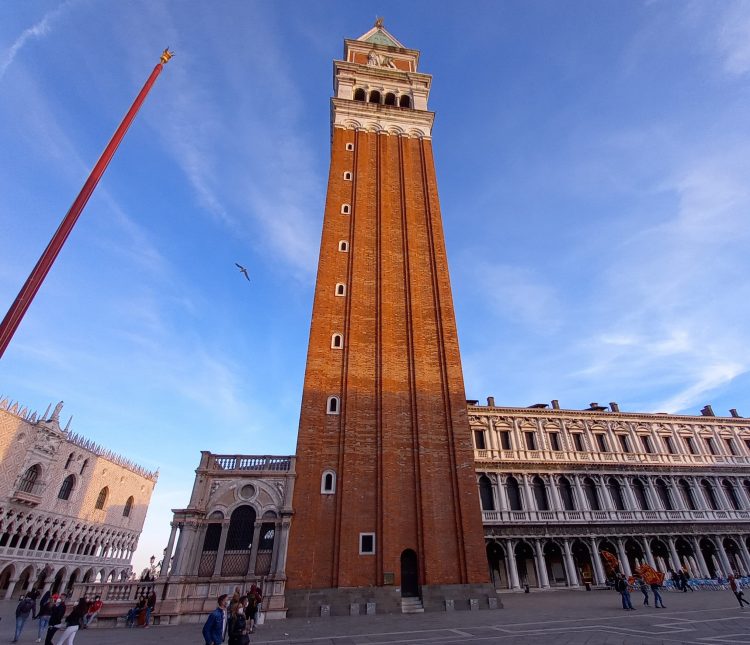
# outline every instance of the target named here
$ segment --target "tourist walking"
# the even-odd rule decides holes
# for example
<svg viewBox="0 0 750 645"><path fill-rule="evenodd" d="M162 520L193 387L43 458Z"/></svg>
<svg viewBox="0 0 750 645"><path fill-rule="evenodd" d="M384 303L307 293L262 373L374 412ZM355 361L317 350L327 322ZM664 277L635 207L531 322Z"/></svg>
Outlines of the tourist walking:
<svg viewBox="0 0 750 645"><path fill-rule="evenodd" d="M23 630L26 621L32 613L34 606L34 601L27 595L20 597L22 598L17 606L15 614L16 618L15 629L15 635L12 642L17 642Z"/></svg>
<svg viewBox="0 0 750 645"><path fill-rule="evenodd" d="M652 582L650 586L653 595L654 601L654 608L666 608L663 603L663 600L659 592L659 584L656 582Z"/></svg>
<svg viewBox="0 0 750 645"><path fill-rule="evenodd" d="M66 611L66 605L65 603L66 595L62 593L54 598L49 620L49 624L45 641L45 645L52 645L52 639L54 635L58 631L59 626L63 619Z"/></svg>
<svg viewBox="0 0 750 645"><path fill-rule="evenodd" d="M246 615L249 622L249 632L252 633L255 631L255 626L257 623L259 613L261 609L262 601L262 596L260 588L256 585L252 584L247 595L248 602L248 606L246 610Z"/></svg>
<svg viewBox="0 0 750 645"><path fill-rule="evenodd" d="M41 594L35 585L26 595L27 597L31 599L33 603L32 612L32 618L36 619L37 615L37 605L36 607L37 600Z"/></svg>
<svg viewBox="0 0 750 645"><path fill-rule="evenodd" d="M733 593L738 601L740 608L743 608L743 603L746 605L750 605L750 603L744 599L744 594L740 585L733 574L730 574L728 577L730 588Z"/></svg>
<svg viewBox="0 0 750 645"><path fill-rule="evenodd" d="M227 612L228 598L227 594L221 594L217 600L217 608L210 614L203 627L202 634L205 641L205 645L220 645L224 640L224 636L227 630Z"/></svg>
<svg viewBox="0 0 750 645"><path fill-rule="evenodd" d="M37 615L38 622L38 637L36 642L40 643L43 635L48 627L53 606L52 598L48 590L41 599L39 611Z"/></svg>
<svg viewBox="0 0 750 645"><path fill-rule="evenodd" d="M66 626L60 638L55 645L73 645L76 635L79 630L80 626L83 622L88 611L89 603L85 597L80 599L78 603L70 613L65 620Z"/></svg>
<svg viewBox="0 0 750 645"><path fill-rule="evenodd" d="M682 589L683 593L687 593L688 589L692 592L694 592L693 588L690 584L690 577L684 569L679 572L681 584Z"/></svg>
<svg viewBox="0 0 750 645"><path fill-rule="evenodd" d="M638 581L639 588L643 595L644 596L643 603L644 606L649 606L649 587L645 581L641 576Z"/></svg>
<svg viewBox="0 0 750 645"><path fill-rule="evenodd" d="M677 571L673 570L671 572L671 579L674 585L675 589L680 590L682 590L682 582L681 577Z"/></svg>
<svg viewBox="0 0 750 645"><path fill-rule="evenodd" d="M615 582L615 590L621 594L622 604L623 610L630 610L628 611L636 610L632 607L628 582L624 575L620 573Z"/></svg>
<svg viewBox="0 0 750 645"><path fill-rule="evenodd" d="M244 605L247 601L246 597L238 601L231 610L228 622L228 645L248 645L250 640L247 630L247 622L244 613Z"/></svg>

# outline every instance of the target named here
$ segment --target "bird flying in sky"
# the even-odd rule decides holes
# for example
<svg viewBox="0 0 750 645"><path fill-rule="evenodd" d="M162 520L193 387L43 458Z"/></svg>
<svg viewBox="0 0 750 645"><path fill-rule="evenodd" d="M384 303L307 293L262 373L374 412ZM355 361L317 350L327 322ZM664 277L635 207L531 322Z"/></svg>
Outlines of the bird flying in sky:
<svg viewBox="0 0 750 645"><path fill-rule="evenodd" d="M241 273L244 274L245 278L249 281L250 281L249 275L247 269L243 266L235 262L235 264L238 268Z"/></svg>

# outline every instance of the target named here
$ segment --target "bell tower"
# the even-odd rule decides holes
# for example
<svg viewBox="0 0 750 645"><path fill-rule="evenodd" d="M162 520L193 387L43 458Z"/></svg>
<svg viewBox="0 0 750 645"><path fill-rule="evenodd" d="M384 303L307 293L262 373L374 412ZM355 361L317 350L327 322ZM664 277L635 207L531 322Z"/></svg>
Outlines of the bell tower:
<svg viewBox="0 0 750 645"><path fill-rule="evenodd" d="M335 613L349 613L350 603L376 602L377 611L400 611L402 597L420 597L426 610L444 608L446 599L468 604L468 598L496 598L489 582L462 373L431 142L434 114L427 109L432 76L418 72L419 52L402 46L379 22L357 40L345 40L343 60L334 61L334 96L331 101L331 161L299 428L293 518L286 571L289 615L316 615L325 604Z"/></svg>

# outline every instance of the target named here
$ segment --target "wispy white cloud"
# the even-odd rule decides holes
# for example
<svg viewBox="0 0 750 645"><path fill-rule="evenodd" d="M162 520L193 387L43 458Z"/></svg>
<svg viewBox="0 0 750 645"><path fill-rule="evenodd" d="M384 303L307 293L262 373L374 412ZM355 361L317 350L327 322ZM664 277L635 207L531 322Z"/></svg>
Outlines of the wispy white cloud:
<svg viewBox="0 0 750 645"><path fill-rule="evenodd" d="M750 6L747 2L741 1L727 2L717 6L711 6L711 10L723 10L716 31L716 45L721 56L724 70L731 75L744 75L750 72Z"/></svg>
<svg viewBox="0 0 750 645"><path fill-rule="evenodd" d="M70 6L74 4L75 0L66 0L56 8L49 11L36 23L32 26L26 29L17 37L8 50L4 53L0 59L0 82L9 68L21 50L29 41L42 38L50 33L53 24Z"/></svg>

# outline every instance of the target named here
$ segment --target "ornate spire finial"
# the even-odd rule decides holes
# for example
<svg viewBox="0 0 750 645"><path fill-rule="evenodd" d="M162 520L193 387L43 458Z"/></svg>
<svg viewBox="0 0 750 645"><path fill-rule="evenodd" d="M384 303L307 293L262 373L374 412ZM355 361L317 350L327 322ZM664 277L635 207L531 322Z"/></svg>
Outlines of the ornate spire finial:
<svg viewBox="0 0 750 645"><path fill-rule="evenodd" d="M165 64L174 56L174 52L170 52L168 46L162 53L161 57L160 58L160 63Z"/></svg>
<svg viewBox="0 0 750 645"><path fill-rule="evenodd" d="M382 17L376 17L376 21L375 22L374 27L379 28L383 28L384 18Z"/></svg>
<svg viewBox="0 0 750 645"><path fill-rule="evenodd" d="M60 401L55 407L51 416L50 421L55 421L59 423L59 416L61 411L64 404L64 402Z"/></svg>

